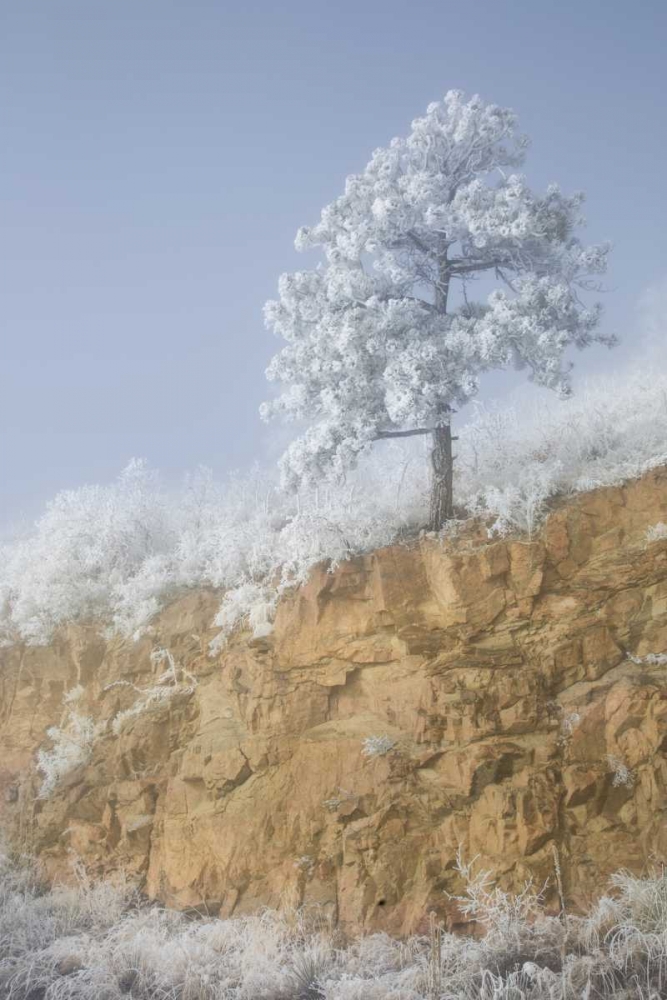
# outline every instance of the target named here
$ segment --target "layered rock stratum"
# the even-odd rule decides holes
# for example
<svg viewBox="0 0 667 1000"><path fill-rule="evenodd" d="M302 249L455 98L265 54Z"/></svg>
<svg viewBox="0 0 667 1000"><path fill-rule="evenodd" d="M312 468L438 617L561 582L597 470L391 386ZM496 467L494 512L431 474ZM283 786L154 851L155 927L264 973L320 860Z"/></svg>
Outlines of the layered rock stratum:
<svg viewBox="0 0 667 1000"><path fill-rule="evenodd" d="M65 878L73 855L97 875L124 870L164 903L229 916L294 901L321 904L346 930L383 929L399 935L421 929L431 910L455 927L462 917L452 896L461 888L456 852L495 872L504 887L518 889L531 877L556 899L555 865L559 864L567 906L577 909L598 895L608 874L622 867L637 871L667 856L667 668L659 655L667 650L667 539L647 540L647 528L667 519L667 472L660 469L626 485L579 495L555 508L536 537L489 540L480 523L444 539L426 536L353 559L332 571L317 567L307 585L281 599L273 634L257 640L240 631L213 657L208 651L219 594L199 592L181 595L155 619L150 633L139 640L104 639L94 625L71 625L47 647L14 647L0 651L0 821L15 844L39 854L51 873ZM100 728L88 762L70 771L49 798L40 798L35 756L48 728L64 718L63 695L78 684L84 689L76 710L92 718ZM139 703L165 668L150 653L168 649L185 681L167 698L157 699L112 731L111 719Z"/></svg>

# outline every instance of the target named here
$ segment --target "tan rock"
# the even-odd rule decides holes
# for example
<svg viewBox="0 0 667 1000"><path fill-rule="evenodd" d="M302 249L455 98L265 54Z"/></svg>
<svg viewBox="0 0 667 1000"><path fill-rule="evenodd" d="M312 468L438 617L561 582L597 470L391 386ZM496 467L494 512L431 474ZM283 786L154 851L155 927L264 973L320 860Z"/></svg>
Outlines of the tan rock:
<svg viewBox="0 0 667 1000"><path fill-rule="evenodd" d="M70 626L47 648L0 650L0 815L15 839L41 853L50 871L66 878L73 849L95 873L128 870L150 894L178 907L203 906L226 917L290 900L320 903L349 930L379 928L395 934L423 928L433 908L454 928L462 920L449 896L462 888L454 866L457 849L497 872L504 887L520 887L531 874L539 881L553 875L553 848L558 850L570 906L598 894L608 872L625 866L639 871L649 857L664 859L667 848L667 672L660 664L634 663L626 657L667 651L667 543L645 544L646 528L667 516L667 472L658 469L636 482L576 498L554 510L538 538L489 541L478 524L444 542L429 536L350 561L331 573L319 566L304 587L281 600L273 635L258 642L241 633L213 660L206 655L219 595L201 592L184 595L156 618L153 635L134 643L101 640L93 627ZM153 646L165 647L198 681L197 689L130 719L117 738L108 730L98 739L88 764L71 774L49 801L36 798L35 752L63 715L62 693L78 682L85 688L80 708L100 723L131 707L137 696L130 686L107 687L120 679L147 688L156 674L150 656ZM387 735L395 744L384 756L364 756L364 739ZM625 784L615 781L613 760L623 762L630 776Z"/></svg>

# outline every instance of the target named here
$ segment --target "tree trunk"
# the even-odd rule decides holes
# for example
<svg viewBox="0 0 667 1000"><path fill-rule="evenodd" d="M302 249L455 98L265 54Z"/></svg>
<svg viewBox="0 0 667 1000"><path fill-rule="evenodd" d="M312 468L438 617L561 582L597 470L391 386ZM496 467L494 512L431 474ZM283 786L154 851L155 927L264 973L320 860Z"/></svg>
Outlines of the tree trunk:
<svg viewBox="0 0 667 1000"><path fill-rule="evenodd" d="M453 462L451 426L450 422L451 412L447 406L447 413L442 415L447 422L433 429L433 444L431 454L432 471L430 509L430 530L438 532L442 529L446 521L453 518ZM435 286L435 296L434 303L436 311L442 315L446 314L451 276L448 268L447 251L448 245L446 239L438 256L438 279Z"/></svg>
<svg viewBox="0 0 667 1000"><path fill-rule="evenodd" d="M430 508L430 530L438 532L442 529L446 521L453 518L453 463L451 425L447 425L434 428L433 433L433 445L431 454L432 472Z"/></svg>

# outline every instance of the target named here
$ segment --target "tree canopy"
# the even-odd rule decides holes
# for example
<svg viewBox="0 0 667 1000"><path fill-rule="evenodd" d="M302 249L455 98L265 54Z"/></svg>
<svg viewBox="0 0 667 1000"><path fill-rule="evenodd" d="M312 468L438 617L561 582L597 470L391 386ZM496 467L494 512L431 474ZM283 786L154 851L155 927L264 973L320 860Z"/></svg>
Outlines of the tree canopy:
<svg viewBox="0 0 667 1000"><path fill-rule="evenodd" d="M565 395L571 391L567 349L613 340L599 331L600 304L587 305L580 292L597 288L596 278L605 271L609 245L586 246L577 238L583 195L565 196L556 184L537 195L518 172L529 142L519 133L514 112L452 90L413 122L410 133L375 151L363 172L347 178L344 193L322 211L319 223L297 233L298 250L319 249L323 258L314 268L280 276L278 299L265 304L266 324L287 342L270 364L266 377L281 384L282 393L262 407L263 418L281 415L307 424L280 461L284 484L291 487L344 473L376 439L425 433L449 426L451 413L477 394L481 372L514 366L528 369L530 379ZM473 298L474 281L485 275L497 284L483 303Z"/></svg>

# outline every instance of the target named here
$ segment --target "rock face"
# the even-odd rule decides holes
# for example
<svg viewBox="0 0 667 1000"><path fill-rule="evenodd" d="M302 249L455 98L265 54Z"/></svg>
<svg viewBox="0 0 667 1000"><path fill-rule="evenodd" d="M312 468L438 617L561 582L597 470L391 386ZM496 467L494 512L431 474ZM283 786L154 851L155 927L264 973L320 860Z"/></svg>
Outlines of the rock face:
<svg viewBox="0 0 667 1000"><path fill-rule="evenodd" d="M449 895L462 887L455 866L457 850L497 873L502 886L518 888L531 876L539 883L554 875L555 851L562 867L565 895L574 909L599 892L608 873L624 866L636 870L667 855L667 669L657 655L667 650L667 539L646 543L646 528L667 519L667 471L658 470L633 483L580 496L552 512L538 538L490 541L479 524L444 542L431 538L374 552L329 572L319 567L306 586L281 601L273 635L259 641L240 633L213 659L207 653L218 595L190 592L160 614L150 636L135 642L101 639L92 627L69 627L47 648L0 650L0 773L2 822L18 842L38 851L54 874L64 874L73 851L96 873L123 869L140 878L148 893L178 907L205 907L226 917L292 899L323 904L348 930L383 929L399 934L419 929L432 909L454 926L461 917ZM35 751L65 712L61 697L77 683L85 689L76 709L101 725L88 762L67 774L50 799L38 799ZM150 658L154 648L166 649L191 678L125 720L117 737L104 722L143 700L165 666ZM378 754L364 753L383 735Z"/></svg>

